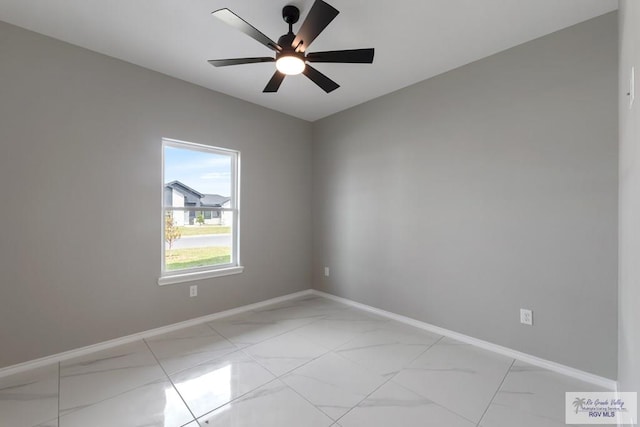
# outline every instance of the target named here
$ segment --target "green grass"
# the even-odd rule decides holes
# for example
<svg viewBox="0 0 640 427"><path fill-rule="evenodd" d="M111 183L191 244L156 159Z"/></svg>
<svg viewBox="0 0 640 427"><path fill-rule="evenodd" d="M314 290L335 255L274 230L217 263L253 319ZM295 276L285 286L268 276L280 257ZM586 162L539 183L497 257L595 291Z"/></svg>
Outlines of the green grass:
<svg viewBox="0 0 640 427"><path fill-rule="evenodd" d="M165 255L165 262L166 270L175 270L223 264L229 263L231 260L230 247L207 247L205 248L191 248L166 250Z"/></svg>
<svg viewBox="0 0 640 427"><path fill-rule="evenodd" d="M182 236L206 235L211 234L231 234L231 226L209 225L196 225L194 226L181 226L177 227Z"/></svg>

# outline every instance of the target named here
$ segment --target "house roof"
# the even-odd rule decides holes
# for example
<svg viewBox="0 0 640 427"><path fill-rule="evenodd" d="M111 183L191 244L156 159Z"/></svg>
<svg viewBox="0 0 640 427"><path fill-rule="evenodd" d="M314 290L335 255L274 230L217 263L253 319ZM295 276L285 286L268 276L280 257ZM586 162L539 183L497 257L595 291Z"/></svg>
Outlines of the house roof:
<svg viewBox="0 0 640 427"><path fill-rule="evenodd" d="M221 207L231 199L228 197L216 194L203 194L179 181L175 180L165 184L165 188L169 188L174 189L183 193L187 192L190 193L199 199L200 206L215 207Z"/></svg>
<svg viewBox="0 0 640 427"><path fill-rule="evenodd" d="M204 197L205 195L179 181L175 180L166 184L165 183L165 188L171 188L179 190L183 192L186 191L191 193L200 199Z"/></svg>
<svg viewBox="0 0 640 427"><path fill-rule="evenodd" d="M201 201L201 205L204 206L216 207L220 207L230 200L231 198L215 194L205 194Z"/></svg>

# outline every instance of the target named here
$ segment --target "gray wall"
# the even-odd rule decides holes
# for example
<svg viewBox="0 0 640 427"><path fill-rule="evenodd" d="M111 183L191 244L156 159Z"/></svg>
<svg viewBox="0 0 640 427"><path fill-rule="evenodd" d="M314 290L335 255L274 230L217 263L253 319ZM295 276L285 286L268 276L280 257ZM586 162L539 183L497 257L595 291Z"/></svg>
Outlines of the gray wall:
<svg viewBox="0 0 640 427"><path fill-rule="evenodd" d="M617 18L614 12L484 59L314 123L313 165L314 179L314 287L318 289L600 375L616 379L617 337ZM519 325L519 308L533 308L535 327ZM324 265L331 267L331 277L323 277Z"/></svg>
<svg viewBox="0 0 640 427"><path fill-rule="evenodd" d="M620 217L619 254L620 258L619 281L619 381L621 391L640 391L640 311L638 307L640 300L640 144L640 6L636 0L620 0L620 86L619 90L620 96L619 116L620 122L620 198L619 205ZM629 91L631 66L635 67L635 75L636 97L633 108L629 109L629 99L626 95Z"/></svg>
<svg viewBox="0 0 640 427"><path fill-rule="evenodd" d="M181 81L5 24L0 22L0 179L2 183L0 211L0 367L305 289L310 288L310 124ZM239 275L200 281L198 298L188 298L188 284L159 287L161 227L161 137L166 137L237 149L242 152L242 224L241 255L246 271Z"/></svg>
<svg viewBox="0 0 640 427"><path fill-rule="evenodd" d="M313 189L311 185L311 125L289 117L0 22L0 177L3 183L0 236L0 367L308 288L312 271L314 287L615 379L616 375L616 196L616 16L611 14L487 58L318 122L313 127ZM158 287L160 260L161 140L162 136L242 150L242 255L245 273L200 282L199 298L188 299L188 284ZM639 333L625 326L639 323L630 301L639 299L631 262L639 251L626 250L624 237L621 241L621 309L620 378L626 389L638 389ZM639 201L630 198L639 185L624 147L631 151L631 119L622 117L623 144L621 182L621 224L623 236ZM520 326L516 320L520 306L534 309L535 328ZM315 263L310 263L312 205ZM627 247L640 242L638 233L629 235ZM331 266L331 278L321 276L324 265Z"/></svg>

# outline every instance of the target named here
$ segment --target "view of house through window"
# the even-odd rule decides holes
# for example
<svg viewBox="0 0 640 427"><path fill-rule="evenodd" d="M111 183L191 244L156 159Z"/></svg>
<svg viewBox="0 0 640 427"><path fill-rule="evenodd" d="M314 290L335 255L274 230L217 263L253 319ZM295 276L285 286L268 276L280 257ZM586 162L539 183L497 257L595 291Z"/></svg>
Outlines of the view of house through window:
<svg viewBox="0 0 640 427"><path fill-rule="evenodd" d="M238 220L237 197L237 188L238 153L230 150L164 139L163 213L164 217L163 224L164 245L163 252L163 274L182 273L189 271L203 271L236 266L238 261L237 250L237 224Z"/></svg>

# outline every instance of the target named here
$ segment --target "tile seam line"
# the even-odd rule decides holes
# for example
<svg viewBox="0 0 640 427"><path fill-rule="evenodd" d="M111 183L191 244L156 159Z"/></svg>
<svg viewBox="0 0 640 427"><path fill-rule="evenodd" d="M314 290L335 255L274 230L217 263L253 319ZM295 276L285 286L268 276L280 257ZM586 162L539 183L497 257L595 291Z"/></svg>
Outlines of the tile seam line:
<svg viewBox="0 0 640 427"><path fill-rule="evenodd" d="M152 355L158 365L165 375L167 380L169 381L171 385L174 390L178 395L185 406L191 415L193 419L185 424L183 425L188 425L190 422L197 421L195 415L180 392L178 390L170 376L160 362L158 358L153 351L146 340L147 339L142 339L149 351Z"/></svg>
<svg viewBox="0 0 640 427"><path fill-rule="evenodd" d="M356 408L363 402L382 387L392 381L398 374L401 370L391 375L390 375L388 379L381 384L368 394L344 414L335 421L337 422L351 412ZM445 336L440 336L440 338L432 343L429 347L422 352L407 363L407 366L412 363L425 353L436 344L442 340ZM343 355L342 357L346 359Z"/></svg>
<svg viewBox="0 0 640 427"><path fill-rule="evenodd" d="M502 380L497 388L488 404L478 422L475 426L480 427L483 419L488 411L495 398L501 389L507 377L511 371L512 368L516 361L516 359L513 359L509 367L506 371L502 379Z"/></svg>
<svg viewBox="0 0 640 427"><path fill-rule="evenodd" d="M136 390L143 387L162 381L163 380L162 376L153 380L139 385L135 387L118 393L114 395L97 401L87 405L85 405L76 409L70 410L63 415L60 415L59 418L62 418L82 410L105 402L115 398L120 397L125 394Z"/></svg>
<svg viewBox="0 0 640 427"><path fill-rule="evenodd" d="M325 415L335 423L335 420L329 416L306 398L299 393L285 382L283 380L284 377L290 374L294 371L332 352L332 350L329 350L299 366L292 369L282 374L277 375L270 370L258 360L244 350L252 346L248 346L243 348L238 348L237 351L241 352L269 373L274 376L274 378L263 384L255 388L240 395L226 403L204 414L196 419L204 417L211 414L217 410L234 402L242 398L258 389L278 380L286 387L298 395L310 404L317 410ZM267 339L252 345L256 345L268 340L292 331L288 331L284 333ZM319 346L325 349L325 347Z"/></svg>

